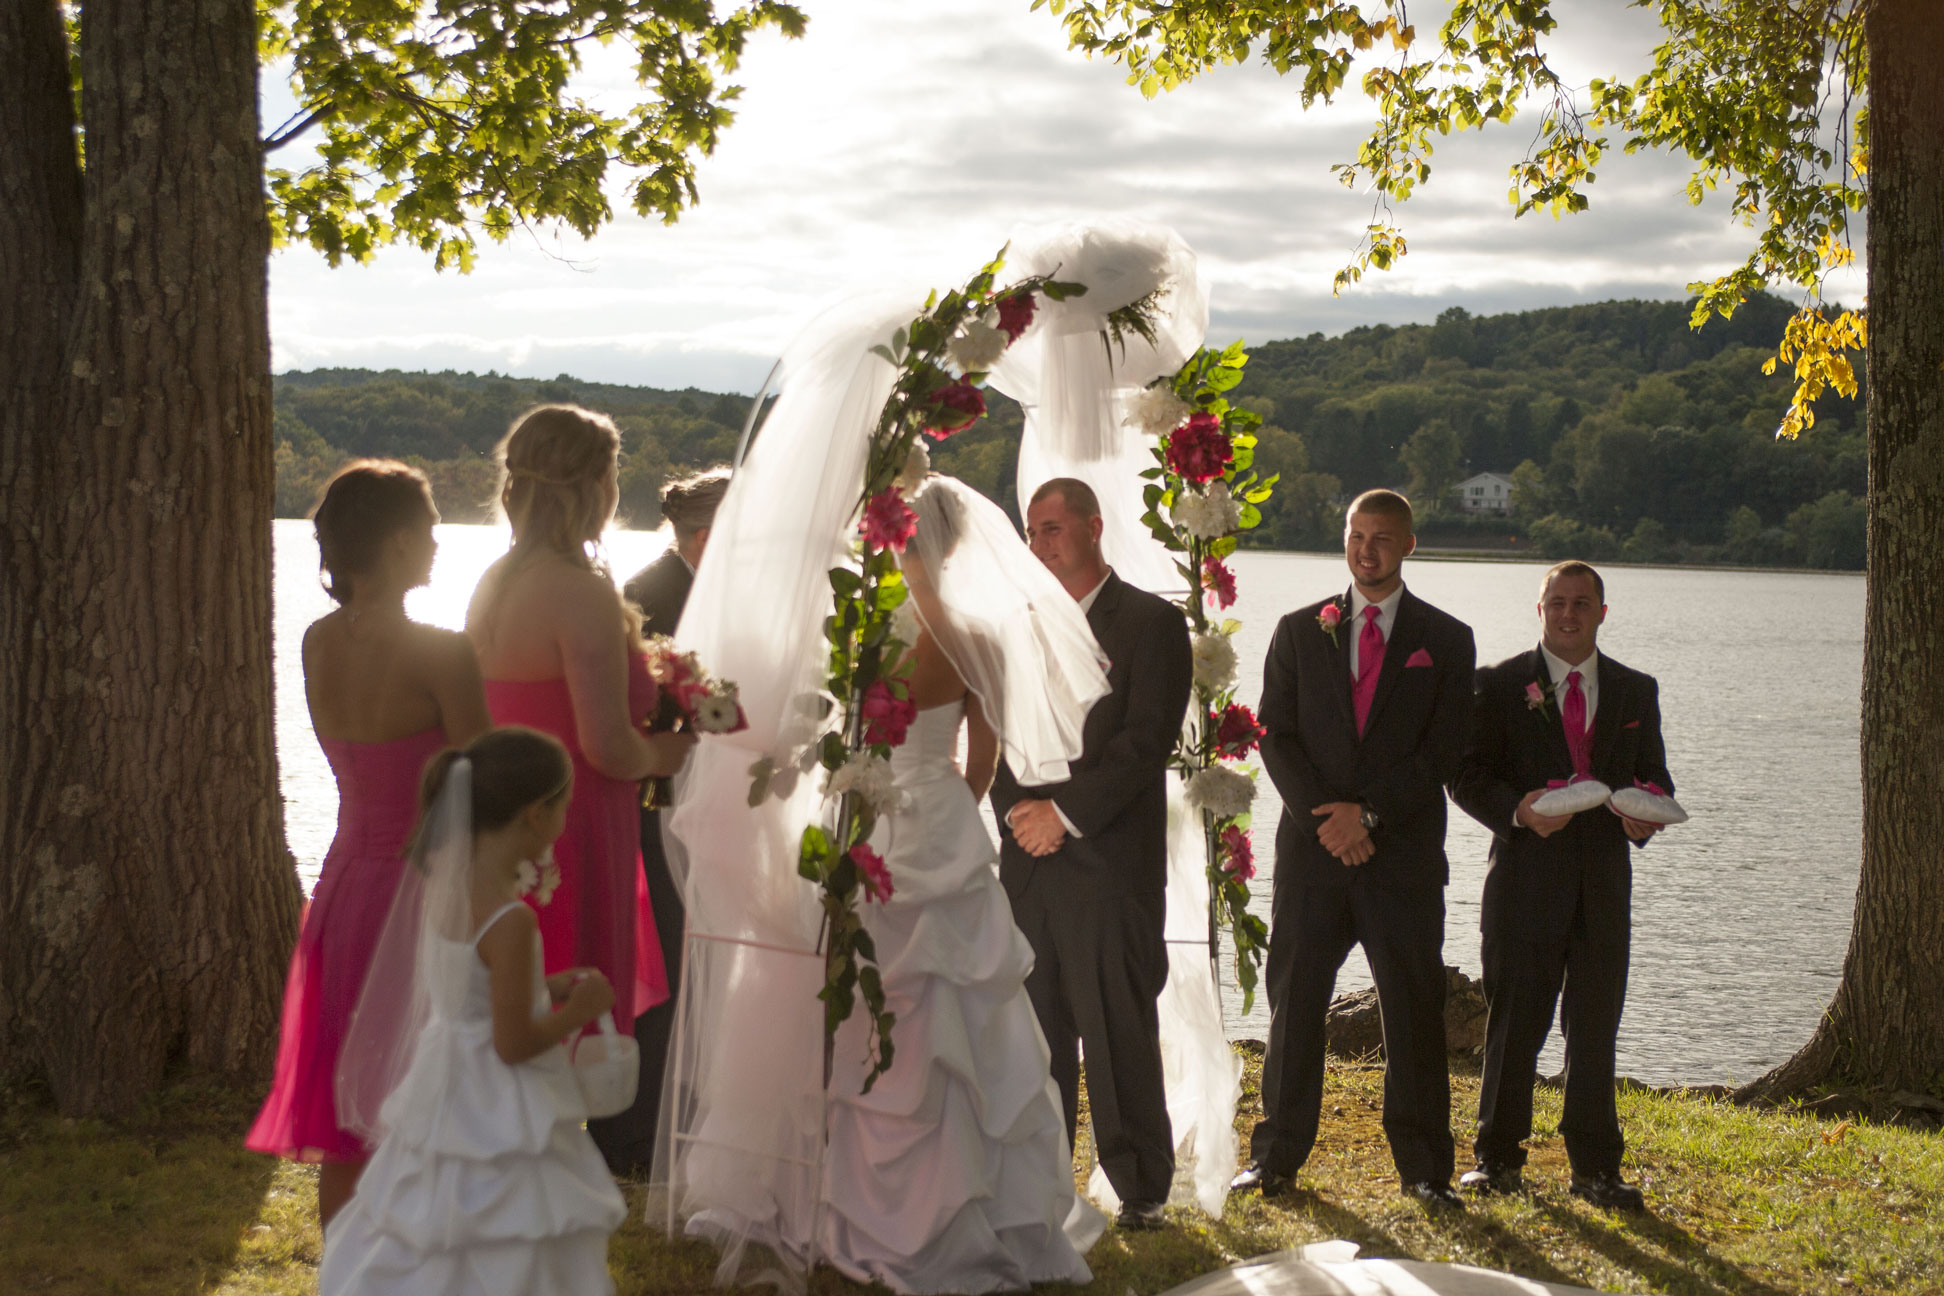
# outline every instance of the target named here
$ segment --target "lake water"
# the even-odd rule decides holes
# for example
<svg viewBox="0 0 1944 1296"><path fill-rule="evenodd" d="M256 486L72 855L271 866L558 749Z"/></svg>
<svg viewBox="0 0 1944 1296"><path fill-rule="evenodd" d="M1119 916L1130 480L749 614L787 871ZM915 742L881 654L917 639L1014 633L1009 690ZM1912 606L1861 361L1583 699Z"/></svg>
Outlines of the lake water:
<svg viewBox="0 0 1944 1296"><path fill-rule="evenodd" d="M1632 969L1618 1053L1621 1071L1652 1083L1745 1081L1788 1057L1807 1036L1834 991L1846 947L1860 858L1859 711L1864 589L1861 576L1613 567L1606 572L1610 610L1601 649L1659 678L1669 765L1691 818L1634 858ZM275 523L277 729L290 844L307 892L335 829L336 797L328 767L308 725L301 680L300 641L304 626L331 607L318 582L316 545L307 521ZM1543 564L1418 560L1406 572L1413 591L1473 625L1483 662L1498 661L1536 643L1535 590ZM1236 556L1242 697L1254 705L1269 637L1280 614L1348 586L1341 558L1244 552ZM430 586L413 594L407 610L421 621L457 629L478 574L506 547L506 532L490 527L440 526L440 555ZM1452 810L1445 960L1478 975L1478 912L1489 836L1479 824ZM1266 918L1277 803L1266 777L1256 811L1257 908ZM623 578L659 553L666 539L653 533L615 532L607 541L613 569ZM1268 1023L1261 997L1249 1018L1230 1003L1230 1035L1263 1037ZM1340 979L1340 991L1369 984L1361 955L1353 953ZM1541 1064L1557 1069L1557 1037Z"/></svg>

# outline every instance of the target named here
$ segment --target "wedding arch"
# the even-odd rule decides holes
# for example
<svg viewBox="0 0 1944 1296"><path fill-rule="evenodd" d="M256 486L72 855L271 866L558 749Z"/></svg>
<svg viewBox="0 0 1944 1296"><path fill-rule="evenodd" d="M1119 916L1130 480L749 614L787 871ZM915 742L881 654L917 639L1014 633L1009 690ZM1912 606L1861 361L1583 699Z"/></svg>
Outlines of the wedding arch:
<svg viewBox="0 0 1944 1296"><path fill-rule="evenodd" d="M1181 600L1195 633L1196 689L1174 762L1181 771L1170 818L1169 982L1162 1001L1170 1110L1194 1200L1218 1215L1236 1159L1232 1125L1241 1069L1224 1035L1214 956L1218 921L1233 932L1238 975L1250 995L1266 929L1247 909L1249 776L1232 769L1261 731L1233 698L1235 622L1209 615L1233 599L1233 577L1223 562L1273 484L1251 468L1256 417L1226 400L1245 363L1239 344L1217 354L1202 350L1208 303L1191 252L1173 231L1127 221L1064 228L1021 239L964 285L928 299L917 316L886 302L856 302L820 319L780 361L781 393L720 511L678 638L719 676L739 681L748 728L699 747L668 820L670 854L689 904L685 967L650 1216L723 1244L722 1278L752 1277L751 1241L791 1267L813 1263L830 1037L861 1006L872 1043L870 1082L896 1062L896 1031L860 911L892 886L868 839L890 796L889 758L914 714L899 665L914 638L898 559L916 524L908 502L929 469L925 441L952 436L985 415L984 383L1019 399L1027 414L1020 449L1021 498L1055 475L1086 479L1102 500L1105 557L1127 581ZM717 1020L696 1020L701 1003L717 1005Z"/></svg>

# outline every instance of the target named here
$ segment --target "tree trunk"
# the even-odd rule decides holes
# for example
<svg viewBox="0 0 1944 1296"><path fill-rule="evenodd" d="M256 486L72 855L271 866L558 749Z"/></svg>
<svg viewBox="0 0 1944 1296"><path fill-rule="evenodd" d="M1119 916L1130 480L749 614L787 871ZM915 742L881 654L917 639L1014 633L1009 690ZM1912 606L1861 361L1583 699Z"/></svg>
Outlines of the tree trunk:
<svg viewBox="0 0 1944 1296"><path fill-rule="evenodd" d="M1868 362L1869 529L1862 721L1863 853L1851 943L1836 996L1811 1042L1794 1058L1750 1087L1751 1093L1775 1097L1830 1082L1887 1090L1944 1091L1944 781L1944 255L1944 29L1931 0L1876 0L1866 21L1869 55Z"/></svg>
<svg viewBox="0 0 1944 1296"><path fill-rule="evenodd" d="M173 1064L232 1079L261 1078L275 1043L284 963L295 932L299 893L284 841L273 729L270 527L273 485L266 287L268 236L256 113L256 14L251 0L87 0L82 24L86 174L77 171L65 50L54 0L23 0L0 13L0 340L10 360L0 376L0 536L0 1054L11 1071L43 1075L64 1113L127 1113Z"/></svg>

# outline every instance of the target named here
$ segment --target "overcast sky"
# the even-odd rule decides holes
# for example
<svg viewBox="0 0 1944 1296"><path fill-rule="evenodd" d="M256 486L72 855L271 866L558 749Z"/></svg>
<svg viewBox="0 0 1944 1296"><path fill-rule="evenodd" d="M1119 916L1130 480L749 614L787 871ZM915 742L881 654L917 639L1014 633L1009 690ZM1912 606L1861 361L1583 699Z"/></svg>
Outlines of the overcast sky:
<svg viewBox="0 0 1944 1296"><path fill-rule="evenodd" d="M444 368L719 390L754 390L782 345L819 308L847 291L960 282L1023 223L1122 213L1172 223L1198 252L1212 288L1212 339L1259 342L1376 322L1427 322L1453 303L1479 314L1614 298L1682 298L1686 284L1745 256L1751 233L1730 222L1723 202L1690 208L1677 160L1608 154L1587 213L1558 222L1541 213L1513 220L1506 173L1532 133L1520 125L1441 140L1430 184L1397 212L1412 250L1400 265L1332 298L1331 274L1348 259L1371 212L1370 195L1343 190L1328 167L1354 157L1371 109L1355 90L1304 113L1295 84L1259 65L1221 70L1158 100L1143 100L1119 67L1065 50L1060 25L1022 0L799 0L811 19L805 39L759 38L739 72L746 93L716 155L698 166L701 203L672 228L623 213L591 241L550 232L483 246L473 274L437 273L419 252L390 249L369 266L332 269L308 249L280 252L271 266L274 367ZM1574 0L1554 48L1555 66L1576 83L1643 68L1656 31L1650 15L1615 0ZM584 80L591 96L631 93L624 51L610 51ZM290 95L266 69L264 117L273 126L289 113ZM1419 33L1434 32L1438 6L1412 9Z"/></svg>

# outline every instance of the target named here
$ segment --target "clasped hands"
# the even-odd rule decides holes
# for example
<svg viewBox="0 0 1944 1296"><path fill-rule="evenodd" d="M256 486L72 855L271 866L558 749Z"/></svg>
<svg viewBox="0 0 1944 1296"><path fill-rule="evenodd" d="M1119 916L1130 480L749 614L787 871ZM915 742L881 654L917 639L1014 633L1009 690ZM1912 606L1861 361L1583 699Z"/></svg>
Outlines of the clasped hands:
<svg viewBox="0 0 1944 1296"><path fill-rule="evenodd" d="M1566 826L1574 814L1549 815L1538 812L1532 808L1535 801L1550 789L1538 788L1527 793L1520 802L1515 817L1518 822L1542 838L1548 837ZM1621 819L1624 831L1630 840L1643 841L1660 830L1663 825L1633 819L1615 810L1609 804L1608 809Z"/></svg>
<svg viewBox="0 0 1944 1296"><path fill-rule="evenodd" d="M1043 857L1057 851L1064 843L1066 836L1065 827L1051 801L1042 799L1026 799L1018 802L1007 812L1006 821L1020 847L1033 857Z"/></svg>
<svg viewBox="0 0 1944 1296"><path fill-rule="evenodd" d="M1362 822L1363 806L1354 802L1331 802L1315 807L1311 814L1320 818L1318 837L1324 848L1346 866L1360 866L1375 854L1375 845Z"/></svg>

